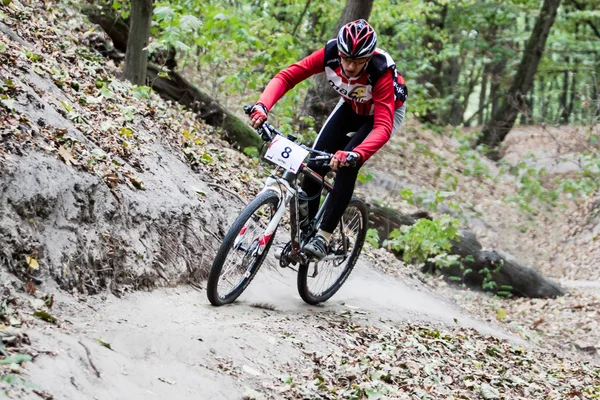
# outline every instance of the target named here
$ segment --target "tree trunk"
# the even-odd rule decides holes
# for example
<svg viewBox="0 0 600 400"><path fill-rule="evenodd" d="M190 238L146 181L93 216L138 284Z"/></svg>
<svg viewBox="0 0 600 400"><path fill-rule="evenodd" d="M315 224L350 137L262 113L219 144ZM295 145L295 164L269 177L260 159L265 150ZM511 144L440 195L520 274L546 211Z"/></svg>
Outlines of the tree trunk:
<svg viewBox="0 0 600 400"><path fill-rule="evenodd" d="M92 22L101 26L108 35L112 41L115 49L124 54L127 50L127 42L129 35L129 18L123 19L119 16L115 15L111 8L106 5L100 7L85 5L82 8L82 13L86 15ZM149 60L160 64L173 71L177 67L176 56L176 51L171 45L167 51L154 52ZM118 64L121 60L113 54L108 54L101 51L103 55L112 59Z"/></svg>
<svg viewBox="0 0 600 400"><path fill-rule="evenodd" d="M565 60L566 65L565 68L566 68L563 72L563 82L561 94L559 98L559 109L561 110L560 115L560 124L567 124L568 122L567 104L569 85L569 73L568 66L570 61L568 57Z"/></svg>
<svg viewBox="0 0 600 400"><path fill-rule="evenodd" d="M460 89L458 83L463 62L459 57L453 57L450 61L449 65L446 71L445 77L446 77L444 85L452 94L452 98L449 116L445 122L445 124L449 122L451 125L456 126L462 121L462 111L460 105Z"/></svg>
<svg viewBox="0 0 600 400"><path fill-rule="evenodd" d="M545 278L532 268L526 267L511 259L495 251L484 251L473 232L462 228L459 241L452 241L452 246L449 253L461 256L462 260L470 255L474 261L463 261L463 267L459 266L441 268L440 272L448 277L456 277L472 288L481 289L487 274L489 281L494 281L497 286L491 290L496 293L501 290L508 291L517 296L536 298L552 298L564 295L564 290L557 284ZM412 215L408 215L387 207L370 204L369 227L377 229L381 241L386 240L390 232L403 225L412 225L420 218L429 218L424 213ZM430 270L437 267L426 264L425 269ZM402 254L394 252L400 259ZM489 274L484 273L486 268Z"/></svg>
<svg viewBox="0 0 600 400"><path fill-rule="evenodd" d="M574 109L574 105L577 92L576 88L577 84L577 79L576 81L577 73L573 73L571 81L571 89L569 101L567 108L566 118L567 124L572 114ZM573 70L577 71L578 67L577 62Z"/></svg>
<svg viewBox="0 0 600 400"><path fill-rule="evenodd" d="M529 125L533 125L534 123L534 117L535 97L535 82L532 82L532 87L530 91L528 103L529 110L528 114L527 123Z"/></svg>
<svg viewBox="0 0 600 400"><path fill-rule="evenodd" d="M304 101L303 109L308 110L308 114L314 118L315 125L320 128L333 108L338 98L338 94L334 91L328 83L325 74L321 73L314 78L315 85L310 88ZM337 37L338 30L346 23L359 19L363 19L368 20L371 12L374 0L347 0L346 4L331 37Z"/></svg>
<svg viewBox="0 0 600 400"><path fill-rule="evenodd" d="M484 107L486 100L487 89L489 70L488 64L486 64L484 70L482 80L480 93L479 98L478 124L480 126L484 124Z"/></svg>
<svg viewBox="0 0 600 400"><path fill-rule="evenodd" d="M140 86L145 85L148 60L148 52L144 49L149 45L150 28L153 6L153 0L131 0L131 8L130 29L127 44L127 49L125 58L124 73L125 79L129 80L132 84Z"/></svg>
<svg viewBox="0 0 600 400"><path fill-rule="evenodd" d="M524 102L524 95L529 92L551 28L555 20L560 0L544 0L542 8L526 47L520 64L506 99L501 107L484 128L483 133L475 145L484 144L494 150L487 154L493 159L499 159L500 155L497 149L512 127Z"/></svg>
<svg viewBox="0 0 600 400"><path fill-rule="evenodd" d="M490 98L492 99L491 115L493 116L499 108L501 95L501 89L505 71L507 61L505 57L503 59L497 62L492 66L491 71L492 76L491 77Z"/></svg>
<svg viewBox="0 0 600 400"><path fill-rule="evenodd" d="M429 83L432 87L431 92L428 93L431 98L442 98L446 96L446 90L443 79L443 62L436 57L443 50L443 43L439 38L439 33L444 31L446 23L446 18L448 11L448 4L439 5L435 1L429 0L427 1L442 8L438 10L433 10L427 16L425 23L427 27L426 32L432 32L436 31L438 35L431 35L425 34L422 47L431 51L434 56L431 62L432 70L426 72L417 79L418 83L422 85ZM442 124L441 118L438 112L439 110L428 108L426 114L421 118L423 122L427 122L435 124Z"/></svg>
<svg viewBox="0 0 600 400"><path fill-rule="evenodd" d="M600 92L598 89L598 74L595 72L592 73L593 78L592 93L592 102L591 106L592 110L592 115L594 119L600 117Z"/></svg>
<svg viewBox="0 0 600 400"><path fill-rule="evenodd" d="M534 82L532 82L531 88L529 92L525 97L524 107L521 113L520 125L529 125L531 120L533 111L532 107L533 103Z"/></svg>
<svg viewBox="0 0 600 400"><path fill-rule="evenodd" d="M484 67L477 68L474 62L470 75L469 80L466 91L463 95L463 101L460 109L460 113L457 113L456 118L456 126L461 123L464 123L466 126L466 121L464 121L464 114L468 107L469 100L474 90L476 84L479 80Z"/></svg>
<svg viewBox="0 0 600 400"><path fill-rule="evenodd" d="M548 90L544 90L542 94L543 95L542 100L543 98L543 102L541 112L542 121L543 123L547 123L547 121L549 113L549 108L550 104L552 101L552 95L554 87L554 78L553 80L551 76L550 78L550 82L546 85L548 86Z"/></svg>

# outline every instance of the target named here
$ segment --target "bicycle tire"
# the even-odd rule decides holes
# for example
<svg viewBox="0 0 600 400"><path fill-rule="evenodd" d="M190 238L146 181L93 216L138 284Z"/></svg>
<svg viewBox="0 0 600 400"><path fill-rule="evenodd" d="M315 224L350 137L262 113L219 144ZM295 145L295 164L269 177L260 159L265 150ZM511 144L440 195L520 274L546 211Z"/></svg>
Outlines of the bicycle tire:
<svg viewBox="0 0 600 400"><path fill-rule="evenodd" d="M299 266L297 283L298 291L302 299L307 303L313 305L324 302L331 298L341 287L349 276L353 269L360 255L366 237L368 218L368 213L366 204L358 198L353 197L348 205L347 209L351 207L355 207L360 211L362 224L358 234L357 239L351 253L347 259L347 263L344 270L336 280L329 288L319 295L313 294L309 287L309 263L303 263ZM340 229L340 225L335 229Z"/></svg>
<svg viewBox="0 0 600 400"><path fill-rule="evenodd" d="M235 240L240 232L247 222L254 214L258 210L264 205L271 204L276 209L279 202L279 196L274 192L269 190L260 194L247 205L233 223L226 234L214 260L210 271L207 286L207 296L211 304L215 306L219 306L231 303L237 299L248 286L258 271L264 260L274 240L275 231L266 245L262 253L253 262L248 276L244 276L232 290L226 296L220 296L218 288L220 278L224 263L233 246Z"/></svg>

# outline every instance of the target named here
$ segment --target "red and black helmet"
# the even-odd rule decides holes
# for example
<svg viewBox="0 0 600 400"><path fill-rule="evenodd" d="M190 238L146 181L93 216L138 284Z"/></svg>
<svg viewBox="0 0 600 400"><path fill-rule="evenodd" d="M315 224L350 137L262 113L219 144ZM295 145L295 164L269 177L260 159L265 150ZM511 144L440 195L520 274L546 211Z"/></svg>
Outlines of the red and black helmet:
<svg viewBox="0 0 600 400"><path fill-rule="evenodd" d="M372 26L369 25L367 21L362 19L346 23L340 30L338 34L337 41L338 50L347 57L354 58L359 58L370 57L375 51L377 44L377 36L375 31Z"/></svg>

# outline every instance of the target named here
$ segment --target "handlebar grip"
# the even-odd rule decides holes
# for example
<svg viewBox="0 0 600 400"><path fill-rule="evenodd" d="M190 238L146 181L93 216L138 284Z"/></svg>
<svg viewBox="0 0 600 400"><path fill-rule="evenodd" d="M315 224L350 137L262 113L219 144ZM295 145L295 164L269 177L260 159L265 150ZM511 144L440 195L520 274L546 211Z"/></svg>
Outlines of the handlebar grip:
<svg viewBox="0 0 600 400"><path fill-rule="evenodd" d="M244 107L243 105L243 109L245 113L245 114L250 115L252 112L253 106L251 106L245 105Z"/></svg>

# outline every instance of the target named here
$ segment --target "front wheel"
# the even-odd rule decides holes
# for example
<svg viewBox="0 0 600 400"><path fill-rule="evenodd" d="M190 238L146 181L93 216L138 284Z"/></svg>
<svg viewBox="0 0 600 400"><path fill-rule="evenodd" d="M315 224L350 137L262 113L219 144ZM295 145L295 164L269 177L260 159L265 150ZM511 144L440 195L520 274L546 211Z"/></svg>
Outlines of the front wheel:
<svg viewBox="0 0 600 400"><path fill-rule="evenodd" d="M231 303L237 299L248 286L258 271L271 246L275 232L269 236L265 236L266 227L272 219L277 209L279 202L279 197L274 192L269 190L260 194L247 205L232 225L223 240L210 270L207 287L207 296L212 305L218 306Z"/></svg>
<svg viewBox="0 0 600 400"><path fill-rule="evenodd" d="M359 199L353 198L347 207L337 227L332 236L329 254L320 262L302 263L299 268L297 284L300 296L306 303L314 305L325 301L332 297L341 287L350 274L359 257L366 236L368 217L366 205Z"/></svg>

